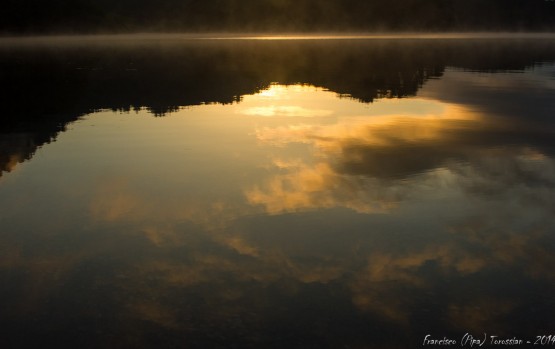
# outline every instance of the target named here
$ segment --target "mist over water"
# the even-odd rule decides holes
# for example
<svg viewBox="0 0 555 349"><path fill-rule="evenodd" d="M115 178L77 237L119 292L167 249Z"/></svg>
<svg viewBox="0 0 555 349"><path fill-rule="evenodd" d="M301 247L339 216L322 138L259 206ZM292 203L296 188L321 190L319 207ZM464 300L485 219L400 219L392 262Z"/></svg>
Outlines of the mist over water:
<svg viewBox="0 0 555 349"><path fill-rule="evenodd" d="M422 39L427 40L436 39L450 40L461 39L495 39L504 40L549 39L555 38L555 33L547 32L521 32L499 31L475 32L412 32L408 31L392 32L316 32L306 33L277 31L275 32L218 32L196 33L147 33L79 35L22 35L0 37L0 45L14 46L23 45L86 45L93 44L108 45L112 43L129 45L152 42L176 42L222 40L269 40L273 41L288 40L409 40Z"/></svg>
<svg viewBox="0 0 555 349"><path fill-rule="evenodd" d="M306 35L164 34L11 38L0 38L0 229L0 347L121 348L412 348L421 346L426 335L460 341L465 333L535 341L538 335L549 334L555 324L553 314L555 223L555 46L552 34L402 34L374 35Z"/></svg>

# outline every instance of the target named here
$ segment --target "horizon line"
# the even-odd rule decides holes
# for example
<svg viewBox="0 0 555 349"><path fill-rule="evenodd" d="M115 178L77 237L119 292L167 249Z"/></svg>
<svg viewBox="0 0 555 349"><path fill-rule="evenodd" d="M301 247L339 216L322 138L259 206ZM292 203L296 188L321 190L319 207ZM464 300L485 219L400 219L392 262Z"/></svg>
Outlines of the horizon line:
<svg viewBox="0 0 555 349"><path fill-rule="evenodd" d="M0 43L22 43L45 42L84 41L92 42L103 40L114 41L134 39L138 41L147 40L173 41L177 40L184 41L203 41L235 40L254 41L261 40L274 41L297 40L382 40L405 39L531 39L555 39L555 32L492 32L483 31L479 32L361 32L345 33L329 32L307 33L292 32L258 33L239 32L235 33L217 32L195 33L177 33L173 32L163 33L152 32L120 33L76 34L12 35L0 36Z"/></svg>

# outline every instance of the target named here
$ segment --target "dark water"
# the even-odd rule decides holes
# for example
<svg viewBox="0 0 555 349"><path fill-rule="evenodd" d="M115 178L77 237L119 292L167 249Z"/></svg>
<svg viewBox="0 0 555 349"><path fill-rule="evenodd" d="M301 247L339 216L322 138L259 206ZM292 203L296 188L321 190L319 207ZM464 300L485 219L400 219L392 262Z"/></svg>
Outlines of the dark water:
<svg viewBox="0 0 555 349"><path fill-rule="evenodd" d="M0 329L1 348L418 348L428 339L454 339L460 347L467 332L492 348L491 337L523 339L522 347L532 347L538 336L555 334L555 45L551 39L209 40L177 40L113 38L104 40L4 41L0 43Z"/></svg>

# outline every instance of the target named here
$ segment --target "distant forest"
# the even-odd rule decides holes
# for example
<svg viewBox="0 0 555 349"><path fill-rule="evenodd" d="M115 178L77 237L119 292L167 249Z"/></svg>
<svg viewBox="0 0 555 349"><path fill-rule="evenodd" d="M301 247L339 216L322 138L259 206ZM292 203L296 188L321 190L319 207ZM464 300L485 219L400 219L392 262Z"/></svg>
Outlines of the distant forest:
<svg viewBox="0 0 555 349"><path fill-rule="evenodd" d="M4 0L1 9L0 34L6 35L13 34L137 32L175 32L224 31L236 32L347 31L474 31L482 30L525 31L555 31L555 0L330 0L106 0Z"/></svg>

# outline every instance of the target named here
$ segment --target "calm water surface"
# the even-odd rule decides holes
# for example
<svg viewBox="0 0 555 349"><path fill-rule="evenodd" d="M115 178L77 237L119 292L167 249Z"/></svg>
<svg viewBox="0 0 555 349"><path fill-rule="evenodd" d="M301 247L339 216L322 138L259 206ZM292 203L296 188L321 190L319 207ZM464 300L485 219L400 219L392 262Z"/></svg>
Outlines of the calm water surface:
<svg viewBox="0 0 555 349"><path fill-rule="evenodd" d="M42 347L79 348L418 348L426 338L462 340L466 332L480 339L496 336L535 342L538 336L555 334L555 45L552 40L332 40L274 41L146 40L131 42L125 40L102 43L2 43L0 50L2 104L0 138L0 345L4 348Z"/></svg>

